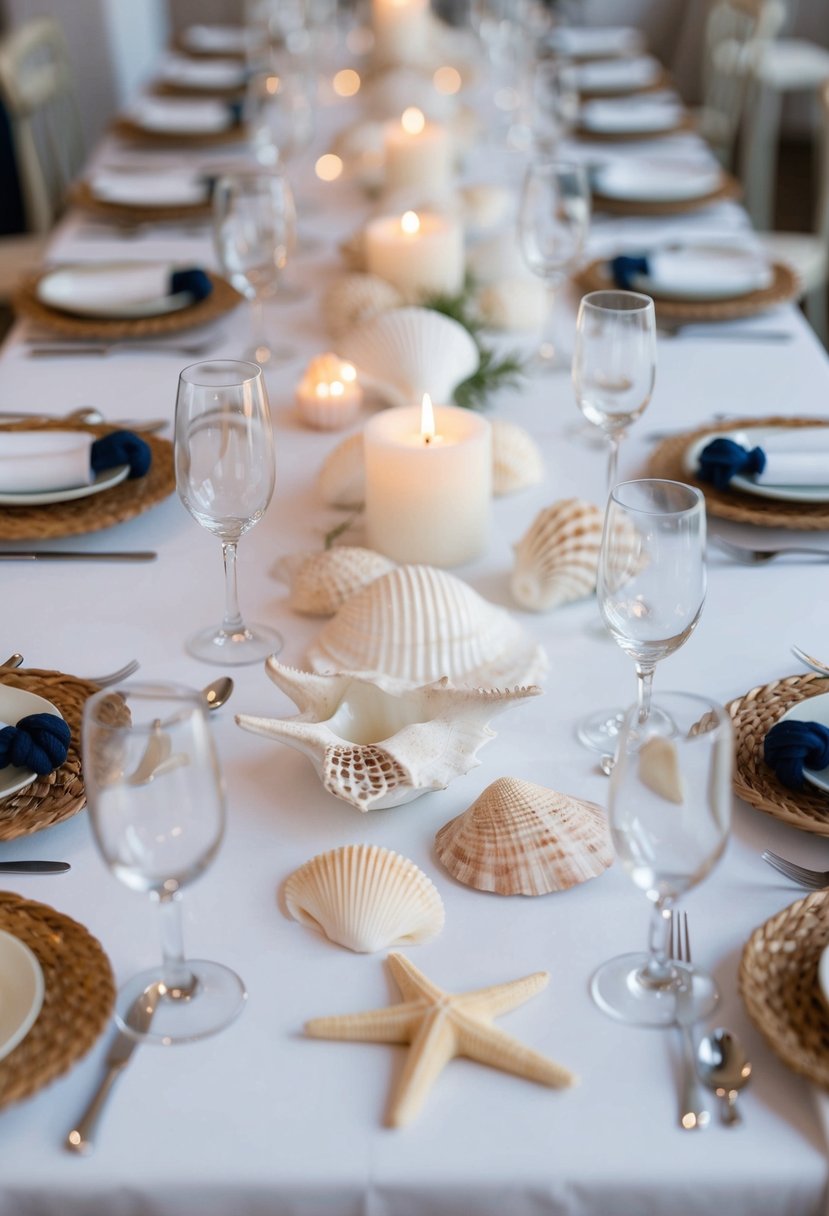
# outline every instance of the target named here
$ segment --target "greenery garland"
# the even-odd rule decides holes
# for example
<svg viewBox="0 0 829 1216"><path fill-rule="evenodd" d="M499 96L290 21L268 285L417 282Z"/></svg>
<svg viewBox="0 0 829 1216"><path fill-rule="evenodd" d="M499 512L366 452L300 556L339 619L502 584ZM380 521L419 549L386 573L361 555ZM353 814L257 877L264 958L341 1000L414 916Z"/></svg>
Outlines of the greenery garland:
<svg viewBox="0 0 829 1216"><path fill-rule="evenodd" d="M525 363L515 351L499 356L495 350L483 342L481 335L485 327L475 309L474 303L475 283L468 277L461 292L454 294L439 294L428 297L423 301L423 306L440 313L458 322L470 333L478 349L479 365L475 373L458 385L454 392L455 403L462 408L477 409L486 407L491 394L504 387L515 387L520 383Z"/></svg>

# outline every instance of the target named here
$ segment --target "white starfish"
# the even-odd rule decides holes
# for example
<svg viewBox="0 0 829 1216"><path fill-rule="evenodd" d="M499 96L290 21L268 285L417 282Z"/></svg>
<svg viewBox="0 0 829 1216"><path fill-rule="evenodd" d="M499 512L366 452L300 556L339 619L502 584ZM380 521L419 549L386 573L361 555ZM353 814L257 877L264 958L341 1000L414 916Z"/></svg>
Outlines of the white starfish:
<svg viewBox="0 0 829 1216"><path fill-rule="evenodd" d="M521 1043L491 1024L494 1017L525 1002L548 984L549 973L541 972L494 986L458 994L447 993L429 980L404 956L394 952L387 957L391 971L405 1002L374 1011L313 1019L305 1025L306 1034L319 1038L411 1044L407 1060L387 1116L388 1126L401 1127L417 1116L432 1086L445 1065L456 1056L463 1056L551 1087L569 1087L578 1080L567 1069Z"/></svg>

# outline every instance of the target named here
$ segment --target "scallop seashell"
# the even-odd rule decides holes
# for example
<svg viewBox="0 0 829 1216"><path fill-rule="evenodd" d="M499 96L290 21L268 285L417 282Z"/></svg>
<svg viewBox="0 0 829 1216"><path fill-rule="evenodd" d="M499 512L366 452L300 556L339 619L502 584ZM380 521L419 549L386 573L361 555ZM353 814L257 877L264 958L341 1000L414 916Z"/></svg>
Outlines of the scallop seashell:
<svg viewBox="0 0 829 1216"><path fill-rule="evenodd" d="M290 605L295 611L316 616L332 616L347 598L375 579L394 568L395 563L384 556L366 548L343 546L319 552L282 558L277 564L277 571L290 587Z"/></svg>
<svg viewBox="0 0 829 1216"><path fill-rule="evenodd" d="M442 931L445 918L443 903L433 883L414 863L395 852L376 845L361 844L345 846L317 855L289 876L284 887L285 902L290 915L301 924L321 932L330 940L356 952L371 953L393 945L410 945L430 939Z"/></svg>
<svg viewBox="0 0 829 1216"><path fill-rule="evenodd" d="M362 433L358 432L344 440L333 449L325 459L318 475L318 486L323 500L327 505L348 508L359 507L365 500L365 470Z"/></svg>
<svg viewBox="0 0 829 1216"><path fill-rule="evenodd" d="M479 352L474 339L460 323L431 309L413 306L386 311L339 340L338 353L357 366L362 383L373 386L394 405L420 404L424 393L428 393L436 403L449 403L456 386L475 372L479 365Z"/></svg>
<svg viewBox="0 0 829 1216"><path fill-rule="evenodd" d="M493 715L542 691L534 686L511 689L456 688L446 679L415 687L402 681L365 679L352 673L314 674L283 667L272 657L265 661L267 674L295 703L301 712L294 718L276 719L239 715L235 721L244 729L281 741L308 756L327 791L363 812L405 804L431 790L444 789L454 779L478 764L477 752L495 733L488 724Z"/></svg>
<svg viewBox="0 0 829 1216"><path fill-rule="evenodd" d="M488 786L468 810L445 824L436 834L436 855L447 870L462 883L479 889L504 894L538 895L565 890L599 875L612 864L613 854L604 811L597 805L516 778L501 778Z"/></svg>
<svg viewBox="0 0 829 1216"><path fill-rule="evenodd" d="M515 563L511 580L512 595L522 607L535 611L549 610L565 603L590 595L596 588L599 555L602 539L603 513L596 505L577 499L563 499L540 511L527 532L515 547Z"/></svg>
<svg viewBox="0 0 829 1216"><path fill-rule="evenodd" d="M492 425L493 471L493 493L497 496L511 494L543 480L544 466L542 454L534 439L524 428L504 420L493 420Z"/></svg>
<svg viewBox="0 0 829 1216"><path fill-rule="evenodd" d="M307 655L314 671L350 671L378 681L403 681L413 686L447 677L455 684L500 687L528 683L544 670L546 654L509 613L485 600L466 584L446 571L427 566L409 565L396 568L350 597L323 629Z"/></svg>
<svg viewBox="0 0 829 1216"><path fill-rule="evenodd" d="M400 306L404 300L397 288L380 277L368 274L353 273L341 276L333 281L323 294L322 309L325 322L332 335L341 336L355 326L362 324L381 312Z"/></svg>

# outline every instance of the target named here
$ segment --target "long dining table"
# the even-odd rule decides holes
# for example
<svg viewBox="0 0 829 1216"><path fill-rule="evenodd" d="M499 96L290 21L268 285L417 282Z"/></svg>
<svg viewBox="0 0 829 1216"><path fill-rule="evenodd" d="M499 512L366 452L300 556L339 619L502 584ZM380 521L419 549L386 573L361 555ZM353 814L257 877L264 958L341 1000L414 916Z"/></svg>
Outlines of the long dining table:
<svg viewBox="0 0 829 1216"><path fill-rule="evenodd" d="M574 724L590 710L635 699L633 662L594 628L595 600L586 599L545 614L522 612L509 594L514 545L541 509L561 497L604 502L605 456L600 444L585 442L568 374L527 377L494 395L487 414L525 426L544 451L544 481L494 502L491 541L483 557L453 572L489 601L508 609L549 656L542 694L501 716L476 768L447 787L396 809L361 814L325 792L309 761L296 751L238 729L235 713L285 717L296 711L258 664L235 669L232 701L211 717L227 788L227 829L218 858L182 900L187 953L224 962L243 976L250 996L240 1019L214 1038L177 1048L140 1047L113 1095L91 1157L66 1153L63 1141L102 1075L111 1028L68 1074L0 1116L0 1211L5 1216L261 1216L415 1216L664 1215L814 1216L826 1201L827 1151L818 1092L782 1063L750 1022L736 989L742 947L754 929L801 894L759 858L765 847L817 868L829 866L829 843L735 801L731 839L720 864L686 899L696 963L713 972L723 995L711 1020L738 1033L754 1066L739 1128L683 1131L677 1120L680 1044L677 1032L634 1029L606 1017L590 1000L588 981L600 962L645 945L649 906L619 865L570 891L534 898L488 895L451 880L433 856L434 833L499 777L511 775L605 805L608 780L575 738ZM378 843L411 858L433 879L446 905L445 930L407 954L437 985L460 992L548 970L549 987L497 1024L579 1075L578 1086L557 1092L464 1059L445 1068L416 1123L395 1131L382 1126L388 1094L403 1066L404 1048L316 1041L302 1034L311 1017L375 1008L399 999L381 954L352 954L285 916L279 890L289 874L313 855L352 842ZM197 628L221 617L221 548L173 495L146 513L106 531L50 542L52 548L157 550L154 564L5 563L2 568L2 643L33 667L85 675L138 659L141 677L201 687L219 673L187 655L183 642ZM344 514L323 504L315 481L322 461L344 434L305 429L294 409L294 389L308 359L332 346L320 316L320 292L342 270L336 247L363 223L372 206L355 181L319 182L312 166L337 129L360 114L360 98L339 100L324 92L315 146L290 168L303 238L285 276L304 295L268 306L270 332L296 354L266 371L276 441L277 485L271 508L239 546L239 585L244 616L277 626L286 639L280 660L300 668L321 621L292 612L276 567L280 556L317 550ZM660 336L654 398L622 447L620 477L642 475L656 429L692 428L717 414L826 416L829 391L828 357L794 305L762 317ZM705 610L693 637L657 670L656 688L702 692L722 702L798 670L791 644L828 659L826 616L829 562L790 559L750 569L710 549ZM189 361L174 349L35 357L20 322L0 352L0 411L63 413L90 404L109 418L172 418L179 370ZM2 860L42 856L71 862L71 872L55 877L4 875L3 888L59 908L101 940L119 982L159 959L156 911L107 871L82 812L59 825L2 845ZM50 261L153 259L216 267L209 225L158 224L124 231L74 210L59 225L49 250ZM651 220L594 215L587 254L696 234L750 239L746 217L736 202L722 202L690 216ZM527 154L482 140L464 158L465 181L515 185ZM565 156L708 156L695 134L638 146L566 145ZM95 152L98 161L210 163L206 150L150 153L112 139ZM240 357L249 341L250 313L243 305L211 331L210 356ZM711 520L710 531L745 543L791 541L790 534ZM498 345L532 347L531 334L493 338ZM359 545L364 535L357 519L342 540Z"/></svg>

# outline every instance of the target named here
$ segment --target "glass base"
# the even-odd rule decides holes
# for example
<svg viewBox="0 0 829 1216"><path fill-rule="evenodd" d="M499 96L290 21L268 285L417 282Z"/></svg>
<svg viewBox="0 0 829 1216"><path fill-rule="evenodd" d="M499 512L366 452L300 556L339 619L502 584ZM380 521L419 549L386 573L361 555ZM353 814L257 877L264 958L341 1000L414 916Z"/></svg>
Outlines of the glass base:
<svg viewBox="0 0 829 1216"><path fill-rule="evenodd" d="M528 362L528 368L531 373L541 374L571 372L571 358L549 343L542 343Z"/></svg>
<svg viewBox="0 0 829 1216"><path fill-rule="evenodd" d="M583 719L576 726L576 737L582 745L603 755L615 752L618 736L623 724L626 710L622 709L612 708L597 711ZM668 737L673 733L673 725L668 715L653 705L648 720L656 731Z"/></svg>
<svg viewBox="0 0 829 1216"><path fill-rule="evenodd" d="M666 1027L675 1023L675 994L678 976L683 973L691 979L693 996L693 1021L702 1020L711 1015L719 1000L719 991L713 978L705 972L674 962L670 963L671 973L662 985L649 983L642 973L649 960L649 954L642 952L619 956L602 965L594 974L590 983L591 996L600 1009L611 1017L631 1025L647 1027Z"/></svg>
<svg viewBox="0 0 829 1216"><path fill-rule="evenodd" d="M192 987L169 993L160 977L160 968L147 970L133 977L119 992L116 1003L115 1020L120 1030L139 1042L163 1045L190 1042L213 1035L228 1026L241 1012L247 1000L247 990L237 974L223 965L203 960L196 960L185 963L193 979Z"/></svg>
<svg viewBox="0 0 829 1216"><path fill-rule="evenodd" d="M287 362L294 358L297 353L296 348L285 345L276 346L258 345L250 348L246 353L245 357L250 361L265 369L276 364Z"/></svg>
<svg viewBox="0 0 829 1216"><path fill-rule="evenodd" d="M277 631L261 625L244 626L235 632L229 632L215 626L201 631L186 641L186 649L193 657L214 664L231 666L248 664L261 661L280 652L284 644L283 638Z"/></svg>

